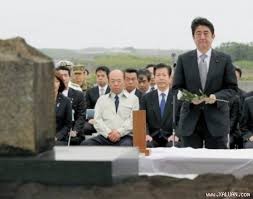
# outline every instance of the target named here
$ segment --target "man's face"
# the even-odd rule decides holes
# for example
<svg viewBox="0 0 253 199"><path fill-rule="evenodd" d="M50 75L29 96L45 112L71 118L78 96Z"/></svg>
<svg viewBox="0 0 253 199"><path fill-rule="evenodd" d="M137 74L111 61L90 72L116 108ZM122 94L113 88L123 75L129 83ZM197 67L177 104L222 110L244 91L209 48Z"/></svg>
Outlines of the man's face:
<svg viewBox="0 0 253 199"><path fill-rule="evenodd" d="M138 77L138 87L141 92L146 93L148 91L150 84L150 83L147 78L147 76L143 75L142 75Z"/></svg>
<svg viewBox="0 0 253 199"><path fill-rule="evenodd" d="M138 83L137 78L137 74L135 73L127 73L126 71L125 76L125 89L129 92L133 91L136 87L137 88Z"/></svg>
<svg viewBox="0 0 253 199"><path fill-rule="evenodd" d="M240 76L239 72L237 71L235 71L236 76L237 80L238 81L239 81L241 77Z"/></svg>
<svg viewBox="0 0 253 199"><path fill-rule="evenodd" d="M58 72L62 79L66 88L68 88L68 83L69 85L70 78L69 74L67 70L58 70Z"/></svg>
<svg viewBox="0 0 253 199"><path fill-rule="evenodd" d="M75 83L81 86L83 83L85 79L85 75L84 71L80 70L77 70L73 72L73 79L74 83Z"/></svg>
<svg viewBox="0 0 253 199"><path fill-rule="evenodd" d="M123 73L120 71L112 71L110 74L109 79L109 83L111 91L112 92L116 94L118 94L122 92L124 88L124 82Z"/></svg>
<svg viewBox="0 0 253 199"><path fill-rule="evenodd" d="M107 75L105 71L100 70L96 72L96 81L99 86L104 87L107 83L108 85L108 79Z"/></svg>
<svg viewBox="0 0 253 199"><path fill-rule="evenodd" d="M203 53L207 52L211 47L212 45L213 40L215 36L215 35L211 33L210 29L206 26L199 25L196 29L193 36L194 41L197 48L197 49Z"/></svg>
<svg viewBox="0 0 253 199"><path fill-rule="evenodd" d="M169 76L167 68L158 68L160 69L156 69L155 80L157 86L159 90L163 90L162 91L167 89L168 87L169 89L170 81L170 76Z"/></svg>

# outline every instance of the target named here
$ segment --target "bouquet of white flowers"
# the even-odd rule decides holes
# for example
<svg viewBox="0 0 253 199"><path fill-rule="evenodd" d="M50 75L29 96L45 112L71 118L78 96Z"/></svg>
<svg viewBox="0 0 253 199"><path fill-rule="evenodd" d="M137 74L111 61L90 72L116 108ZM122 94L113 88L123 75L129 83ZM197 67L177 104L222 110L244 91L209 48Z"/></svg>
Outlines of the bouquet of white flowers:
<svg viewBox="0 0 253 199"><path fill-rule="evenodd" d="M207 95L203 94L202 91L200 91L201 95L194 94L184 89L182 90L183 91L179 90L177 95L177 99L183 101L192 102L194 100L201 100L207 98Z"/></svg>
<svg viewBox="0 0 253 199"><path fill-rule="evenodd" d="M192 103L194 101L203 101L203 103L206 99L210 98L200 90L200 95L194 94L188 91L189 90L182 89L182 91L180 90L178 91L177 98L179 100L188 102ZM215 99L215 101L218 101L228 103L229 101L221 99Z"/></svg>

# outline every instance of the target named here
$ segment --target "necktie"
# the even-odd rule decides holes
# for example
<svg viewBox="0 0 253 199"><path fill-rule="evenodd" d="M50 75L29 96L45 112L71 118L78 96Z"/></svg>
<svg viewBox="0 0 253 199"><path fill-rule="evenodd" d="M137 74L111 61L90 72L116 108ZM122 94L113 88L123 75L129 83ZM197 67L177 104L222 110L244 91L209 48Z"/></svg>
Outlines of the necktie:
<svg viewBox="0 0 253 199"><path fill-rule="evenodd" d="M115 103L116 113L117 113L119 102L119 98L117 94L115 97Z"/></svg>
<svg viewBox="0 0 253 199"><path fill-rule="evenodd" d="M200 61L198 65L200 77L202 89L204 90L206 82L207 74L207 64L205 60L207 57L207 55L206 54L202 54L200 57Z"/></svg>
<svg viewBox="0 0 253 199"><path fill-rule="evenodd" d="M162 98L160 104L160 109L161 117L163 117L164 110L166 101L165 100L165 94L163 93L161 93Z"/></svg>
<svg viewBox="0 0 253 199"><path fill-rule="evenodd" d="M100 91L100 95L99 93L100 96L104 95L104 88L101 88Z"/></svg>

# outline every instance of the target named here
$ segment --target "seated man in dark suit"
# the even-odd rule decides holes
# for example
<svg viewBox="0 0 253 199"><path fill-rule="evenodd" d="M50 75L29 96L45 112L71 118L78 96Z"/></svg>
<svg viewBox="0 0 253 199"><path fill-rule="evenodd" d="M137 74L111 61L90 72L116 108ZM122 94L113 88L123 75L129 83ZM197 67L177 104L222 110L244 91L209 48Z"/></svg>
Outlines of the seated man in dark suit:
<svg viewBox="0 0 253 199"><path fill-rule="evenodd" d="M86 95L87 109L94 109L94 108L99 97L110 92L110 88L108 85L108 76L110 71L108 67L104 66L100 66L96 68L96 73L95 71L96 76L96 80L97 86L94 87L87 90ZM94 124L94 120L91 118L86 118L85 122L84 123L83 133L86 135L91 135L91 134L96 132L96 131L93 125Z"/></svg>
<svg viewBox="0 0 253 199"><path fill-rule="evenodd" d="M124 73L125 89L129 94L133 94L137 96L139 100L139 103L142 97L142 93L141 91L137 89L138 83L137 74L138 76L137 71L136 69L129 68L125 70Z"/></svg>
<svg viewBox="0 0 253 199"><path fill-rule="evenodd" d="M154 69L154 73L156 85L157 85L157 89L150 92L143 96L141 103L141 110L146 110L147 134L146 138L148 147L163 147L167 146L168 147L172 146L173 138L172 131L173 131L172 127L173 119L173 95L169 88L170 88L170 83L171 67L164 64L158 64ZM175 146L180 146L179 137L178 135L175 135Z"/></svg>
<svg viewBox="0 0 253 199"><path fill-rule="evenodd" d="M241 119L240 127L244 141L244 148L253 148L253 97L249 97L245 99L243 111L242 120Z"/></svg>
<svg viewBox="0 0 253 199"><path fill-rule="evenodd" d="M69 87L69 83L71 75L71 70L69 67L65 66L58 66L56 69L59 74L64 82L65 86L65 90L61 93L70 99L72 107L72 120L73 122L72 129L69 134L70 137L71 135L71 140L70 144L73 145L79 145L85 138L82 132L83 127L84 123L85 114L86 106L85 100L83 92L75 90ZM66 145L68 140L65 140Z"/></svg>

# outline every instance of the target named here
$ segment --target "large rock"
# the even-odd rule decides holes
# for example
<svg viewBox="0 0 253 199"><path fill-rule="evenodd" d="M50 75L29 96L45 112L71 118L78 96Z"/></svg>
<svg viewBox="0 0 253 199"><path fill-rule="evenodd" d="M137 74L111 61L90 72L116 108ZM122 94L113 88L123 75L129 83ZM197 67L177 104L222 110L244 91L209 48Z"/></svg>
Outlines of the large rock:
<svg viewBox="0 0 253 199"><path fill-rule="evenodd" d="M35 154L52 148L54 143L55 127L55 115L53 86L54 74L53 72L54 68L52 60L34 48L26 44L23 38L13 38L15 39L0 40L0 155L18 155Z"/></svg>

